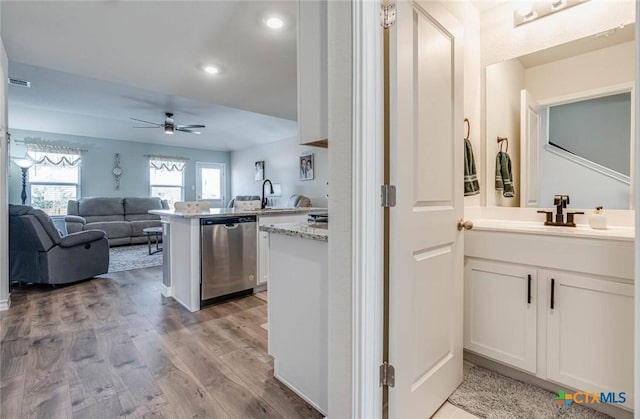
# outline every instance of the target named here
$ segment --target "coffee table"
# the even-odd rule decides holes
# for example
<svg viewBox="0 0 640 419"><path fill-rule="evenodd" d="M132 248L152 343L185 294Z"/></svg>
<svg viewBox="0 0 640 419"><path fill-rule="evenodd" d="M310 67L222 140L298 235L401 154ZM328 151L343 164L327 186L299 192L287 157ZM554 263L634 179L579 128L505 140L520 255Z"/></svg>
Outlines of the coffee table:
<svg viewBox="0 0 640 419"><path fill-rule="evenodd" d="M148 254L151 255L162 251L163 249L159 247L159 242L163 232L163 227L159 226L160 227L149 227L143 229L143 234L147 237L148 247ZM155 242L155 250L152 251L152 237Z"/></svg>

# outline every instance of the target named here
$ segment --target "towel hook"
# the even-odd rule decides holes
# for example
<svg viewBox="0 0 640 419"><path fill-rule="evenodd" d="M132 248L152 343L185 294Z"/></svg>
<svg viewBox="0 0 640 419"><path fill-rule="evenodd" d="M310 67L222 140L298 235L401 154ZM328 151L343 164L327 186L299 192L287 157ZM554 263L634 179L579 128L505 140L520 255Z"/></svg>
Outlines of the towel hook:
<svg viewBox="0 0 640 419"><path fill-rule="evenodd" d="M466 133L465 140L469 140L470 132L470 122L468 118L466 118L465 117L464 122L466 125Z"/></svg>
<svg viewBox="0 0 640 419"><path fill-rule="evenodd" d="M508 153L508 148L509 144L508 139L507 137L497 137L497 143L499 144L500 150L498 150L502 152L502 143L505 142L506 142L506 151L504 152Z"/></svg>

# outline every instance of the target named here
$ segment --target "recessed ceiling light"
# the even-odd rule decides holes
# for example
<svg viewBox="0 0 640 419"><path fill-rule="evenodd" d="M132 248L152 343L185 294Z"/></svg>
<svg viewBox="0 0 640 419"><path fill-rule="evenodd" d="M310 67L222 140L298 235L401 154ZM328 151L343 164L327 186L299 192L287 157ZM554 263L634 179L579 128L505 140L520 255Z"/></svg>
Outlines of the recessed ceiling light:
<svg viewBox="0 0 640 419"><path fill-rule="evenodd" d="M211 65L206 65L202 67L203 71L209 74L218 74L220 71L218 67Z"/></svg>
<svg viewBox="0 0 640 419"><path fill-rule="evenodd" d="M263 20L264 24L268 27L272 29L280 29L284 27L284 23L283 19L280 18L275 16L271 16L269 17L265 17Z"/></svg>

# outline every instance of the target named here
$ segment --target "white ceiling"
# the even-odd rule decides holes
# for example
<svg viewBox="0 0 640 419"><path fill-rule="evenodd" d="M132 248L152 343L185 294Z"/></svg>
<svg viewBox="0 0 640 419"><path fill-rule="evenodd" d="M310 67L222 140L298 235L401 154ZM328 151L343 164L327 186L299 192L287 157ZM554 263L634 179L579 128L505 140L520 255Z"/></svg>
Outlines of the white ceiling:
<svg viewBox="0 0 640 419"><path fill-rule="evenodd" d="M1 33L10 61L9 76L32 81L32 87L27 89L11 86L9 90L9 127L14 128L213 149L231 150L296 136L296 45L295 2L249 1L10 1L2 0ZM180 133L170 136L162 134L161 129L134 129L130 117L161 123L165 112L174 112L177 124L207 124L201 136ZM285 27L279 31L268 30L261 21L268 14L277 14L285 19ZM212 76L200 71L205 62L221 67L221 74Z"/></svg>

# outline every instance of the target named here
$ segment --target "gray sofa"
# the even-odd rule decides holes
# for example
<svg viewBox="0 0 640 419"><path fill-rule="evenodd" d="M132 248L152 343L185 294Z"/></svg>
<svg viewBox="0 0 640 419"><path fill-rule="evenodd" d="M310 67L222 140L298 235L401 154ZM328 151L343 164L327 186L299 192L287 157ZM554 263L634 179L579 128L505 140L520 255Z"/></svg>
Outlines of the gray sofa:
<svg viewBox="0 0 640 419"><path fill-rule="evenodd" d="M50 217L43 211L29 206L17 205L9 205L9 277L11 282L54 284L68 283L90 278L108 272L109 260L109 245L104 231L96 230L89 230L61 236Z"/></svg>
<svg viewBox="0 0 640 419"><path fill-rule="evenodd" d="M167 201L156 197L133 198L120 198L88 197L77 200L68 201L67 215L65 221L68 234L86 230L97 229L105 231L110 246L146 243L147 239L143 234L143 228L161 226L160 216L148 214L148 210L169 209Z"/></svg>

